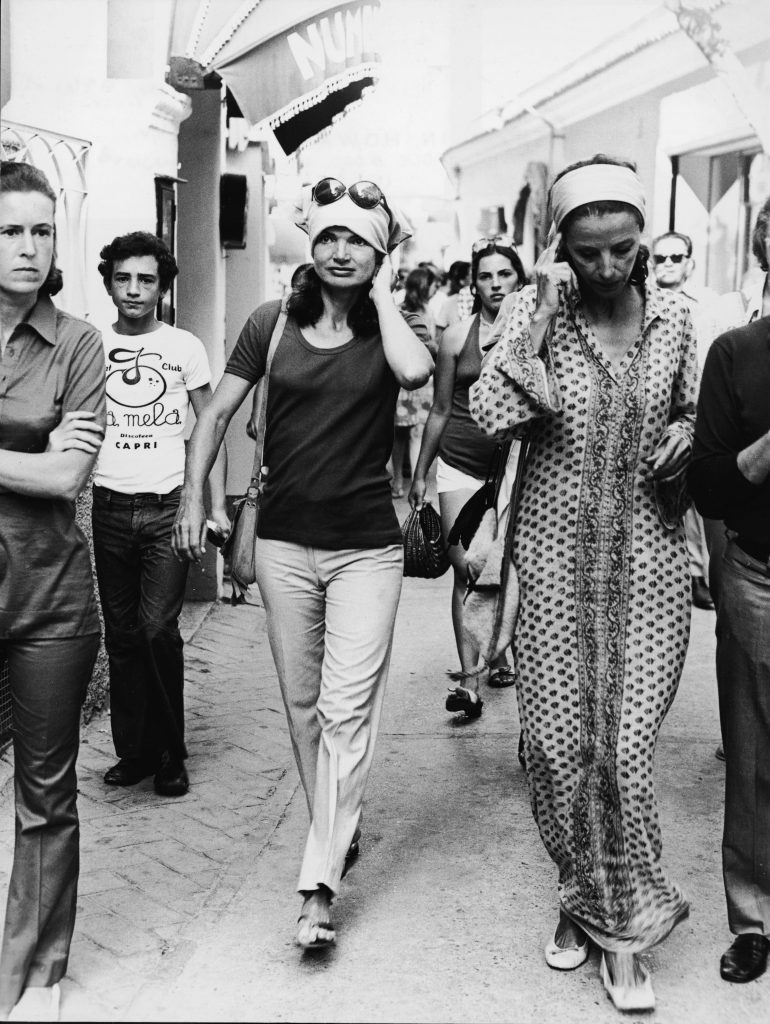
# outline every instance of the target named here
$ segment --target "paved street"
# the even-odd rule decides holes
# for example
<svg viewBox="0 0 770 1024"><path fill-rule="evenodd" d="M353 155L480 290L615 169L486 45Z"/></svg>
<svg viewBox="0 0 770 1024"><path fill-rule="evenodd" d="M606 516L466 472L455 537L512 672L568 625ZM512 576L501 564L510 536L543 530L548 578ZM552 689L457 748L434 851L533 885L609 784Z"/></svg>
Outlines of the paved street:
<svg viewBox="0 0 770 1024"><path fill-rule="evenodd" d="M338 945L326 954L303 954L291 943L300 901L294 890L308 814L295 770L260 606L186 605L190 794L176 801L155 797L150 779L134 789L108 790L100 777L114 759L107 718L85 728L79 769L83 851L79 913L62 1003L64 1021L497 1021L546 1024L619 1020L600 986L596 953L582 969L567 975L548 970L541 953L556 921L555 877L531 819L524 777L516 758L518 730L514 691L486 691L482 719L461 727L443 710L447 669L454 667L448 575L437 581L407 580L399 613L389 693L366 805L362 852L335 907ZM728 986L718 978L718 958L729 941L724 915L719 853L723 767L714 757L718 734L713 666L713 613L695 611L691 648L680 693L659 740L658 775L666 863L691 900L691 916L664 945L649 954L659 1009L645 1019L670 1024L757 1024L770 1018L770 976L745 986ZM3 767L0 867L5 892L12 841L12 786L7 754Z"/></svg>

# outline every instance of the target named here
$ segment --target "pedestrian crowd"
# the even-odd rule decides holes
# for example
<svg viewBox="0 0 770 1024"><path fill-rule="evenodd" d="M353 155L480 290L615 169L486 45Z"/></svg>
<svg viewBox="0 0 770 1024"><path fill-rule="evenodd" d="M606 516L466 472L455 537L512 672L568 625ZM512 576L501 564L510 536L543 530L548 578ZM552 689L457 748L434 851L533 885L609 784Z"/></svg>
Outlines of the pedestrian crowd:
<svg viewBox="0 0 770 1024"><path fill-rule="evenodd" d="M452 571L451 610L458 662L444 707L464 725L483 714L482 684L516 689L520 722L519 751L541 840L556 869L559 916L543 955L549 967L566 972L585 964L592 944L601 951L601 983L618 1010L637 1013L656 1006L651 977L640 955L661 941L690 913L686 896L664 870L653 774L656 738L676 694L688 645L691 605L716 611L716 665L726 778L723 871L732 943L720 960L726 982L749 982L764 973L770 948L770 214L770 198L758 216L751 244L763 276L750 293L721 296L693 285L693 243L684 232L669 231L646 244L647 202L633 163L600 154L557 173L548 196L552 226L529 276L511 239L484 236L445 274L430 263L395 272L391 256L410 235L404 218L375 182L324 178L301 191L294 222L308 237L311 261L296 270L287 299L262 303L247 319L215 389L202 340L158 319L157 312L179 269L164 242L140 230L105 243L97 268L116 313L102 330L57 309L56 193L31 164L3 160L0 199L0 656L8 664L14 723L15 844L0 958L0 1017L13 1020L56 1020L75 922L79 863L76 766L81 708L97 654L100 630L88 542L74 521L74 498L93 481L93 554L109 664L112 735L117 759L104 773L105 786L130 787L151 776L159 798L187 794L183 647L178 625L189 565L202 560L208 538L229 535L224 435L234 414L256 387L248 431L263 455L253 567L310 821L297 886L302 901L294 939L302 949L321 949L335 942L333 905L364 841L362 807L382 709L404 568L404 546L393 497L423 510L434 463L442 534ZM196 425L185 445L189 407Z"/></svg>

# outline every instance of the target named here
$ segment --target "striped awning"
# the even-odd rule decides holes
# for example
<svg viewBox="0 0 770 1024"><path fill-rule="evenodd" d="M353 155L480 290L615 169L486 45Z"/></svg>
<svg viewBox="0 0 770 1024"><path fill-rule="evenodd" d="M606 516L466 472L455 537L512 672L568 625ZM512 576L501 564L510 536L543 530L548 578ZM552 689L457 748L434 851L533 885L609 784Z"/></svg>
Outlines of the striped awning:
<svg viewBox="0 0 770 1024"><path fill-rule="evenodd" d="M333 3L314 0L177 0L172 37L169 82L182 89L204 88L206 75L215 72L223 79L250 125L271 128L286 153L293 153L350 109L377 80L379 60L376 42L380 0L344 0Z"/></svg>

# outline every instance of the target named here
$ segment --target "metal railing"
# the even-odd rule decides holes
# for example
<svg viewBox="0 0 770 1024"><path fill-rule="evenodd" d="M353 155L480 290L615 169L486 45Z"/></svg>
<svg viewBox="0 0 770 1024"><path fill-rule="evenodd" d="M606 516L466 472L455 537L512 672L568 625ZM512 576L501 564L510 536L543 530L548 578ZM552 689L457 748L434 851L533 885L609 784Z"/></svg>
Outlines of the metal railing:
<svg viewBox="0 0 770 1024"><path fill-rule="evenodd" d="M87 163L92 144L87 140L10 121L3 121L0 132L3 159L29 162L44 173L58 197L56 217L58 261L64 272L64 285L60 298L62 308L78 316L84 316L87 311L85 284L86 276L86 232L88 189L87 184Z"/></svg>

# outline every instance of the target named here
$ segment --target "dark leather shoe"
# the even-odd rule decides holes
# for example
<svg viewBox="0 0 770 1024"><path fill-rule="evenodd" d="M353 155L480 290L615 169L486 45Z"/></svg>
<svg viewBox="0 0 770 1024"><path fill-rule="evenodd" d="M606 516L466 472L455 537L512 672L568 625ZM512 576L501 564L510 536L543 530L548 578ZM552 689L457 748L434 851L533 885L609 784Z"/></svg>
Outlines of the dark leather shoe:
<svg viewBox="0 0 770 1024"><path fill-rule="evenodd" d="M703 577L692 577L692 601L695 606L701 609L710 610L714 610L714 604L707 586Z"/></svg>
<svg viewBox="0 0 770 1024"><path fill-rule="evenodd" d="M161 765L154 777L154 786L156 793L163 796L176 797L185 795L189 790L189 780L184 764L171 758L168 754L164 754L161 761Z"/></svg>
<svg viewBox="0 0 770 1024"><path fill-rule="evenodd" d="M345 858L341 878L344 878L357 861L360 855L360 842L357 838L351 843L345 856Z"/></svg>
<svg viewBox="0 0 770 1024"><path fill-rule="evenodd" d="M154 769L150 767L143 761L139 759L122 758L109 769L103 777L105 784L115 786L129 786L134 785L153 774Z"/></svg>
<svg viewBox="0 0 770 1024"><path fill-rule="evenodd" d="M737 935L730 947L721 958L720 965L720 973L722 978L727 981L740 983L752 981L764 973L767 965L768 953L770 949L770 939L761 934L751 933Z"/></svg>

